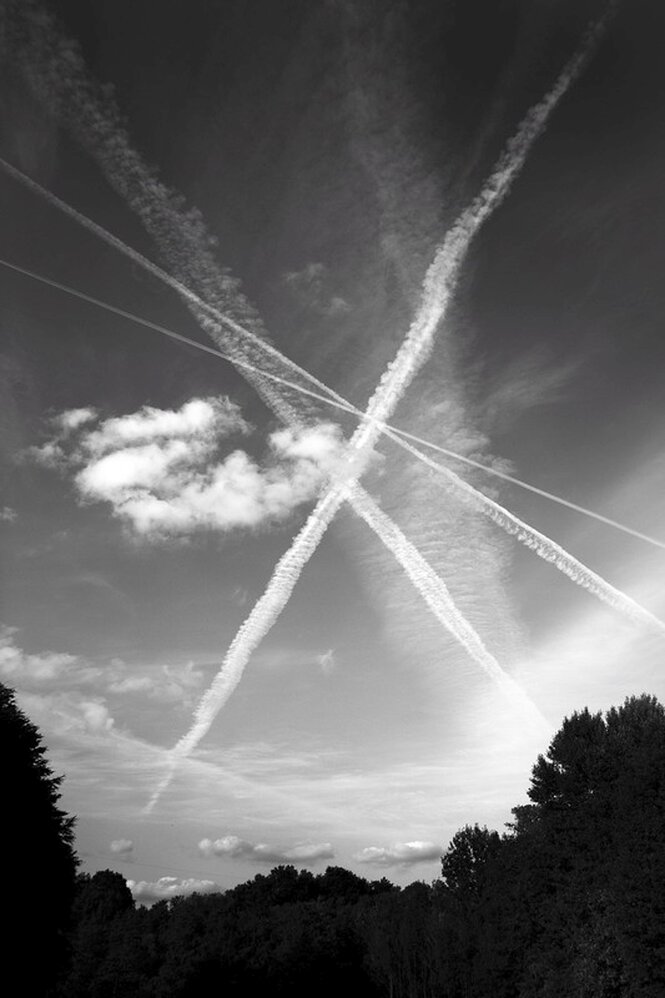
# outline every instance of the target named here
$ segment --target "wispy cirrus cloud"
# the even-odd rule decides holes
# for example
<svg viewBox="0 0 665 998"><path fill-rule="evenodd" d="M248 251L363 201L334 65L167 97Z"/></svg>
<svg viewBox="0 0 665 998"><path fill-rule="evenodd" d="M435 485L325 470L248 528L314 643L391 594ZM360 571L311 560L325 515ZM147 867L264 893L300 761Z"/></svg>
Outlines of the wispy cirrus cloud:
<svg viewBox="0 0 665 998"><path fill-rule="evenodd" d="M132 840L124 838L111 841L109 847L110 851L113 855L117 856L126 861L133 859L134 844Z"/></svg>
<svg viewBox="0 0 665 998"><path fill-rule="evenodd" d="M357 862L384 867L399 866L405 867L440 859L444 849L437 843L426 841L410 841L412 842L395 843L387 847L375 846L367 846L353 856Z"/></svg>
<svg viewBox="0 0 665 998"><path fill-rule="evenodd" d="M302 307L314 313L327 318L338 318L348 313L351 309L350 304L342 297L333 293L331 289L328 268L320 262L310 262L298 271L285 272L282 279L284 284L293 294Z"/></svg>
<svg viewBox="0 0 665 998"><path fill-rule="evenodd" d="M207 857L213 856L264 863L288 863L302 865L307 865L328 859L333 859L335 855L332 845L328 843L300 843L288 848L280 848L263 843L253 843L233 835L228 835L214 840L205 837L198 844L199 853Z"/></svg>
<svg viewBox="0 0 665 998"><path fill-rule="evenodd" d="M336 662L334 649L332 648L316 656L317 661L323 674L327 676L333 673L336 667Z"/></svg>
<svg viewBox="0 0 665 998"><path fill-rule="evenodd" d="M50 422L56 435L28 453L38 462L71 474L80 501L109 503L112 514L131 527L136 536L156 540L168 537L182 537L201 530L227 531L239 528L253 528L285 519L300 505L314 498L329 474L341 466L342 444L340 428L326 421L303 429L281 429L269 435L269 458L262 466L242 449L235 449L223 456L219 453L221 441L235 434L248 434L251 429L234 403L225 398L193 398L174 411L146 406L134 413L103 419L91 408L65 411Z"/></svg>
<svg viewBox="0 0 665 998"><path fill-rule="evenodd" d="M520 416L534 408L559 402L565 397L565 389L579 372L583 361L579 357L556 362L540 348L534 348L508 362L491 380L485 391L479 414L481 422L494 432L507 430Z"/></svg>

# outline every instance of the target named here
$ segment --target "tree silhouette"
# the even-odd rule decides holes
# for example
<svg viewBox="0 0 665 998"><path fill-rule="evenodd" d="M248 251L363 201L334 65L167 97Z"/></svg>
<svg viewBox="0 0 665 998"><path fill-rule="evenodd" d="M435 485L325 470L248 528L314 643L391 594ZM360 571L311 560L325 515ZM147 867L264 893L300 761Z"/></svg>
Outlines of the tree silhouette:
<svg viewBox="0 0 665 998"><path fill-rule="evenodd" d="M136 907L122 875L108 870L79 877L72 907L71 966L52 993L37 975L50 965L63 933L52 906L56 898L62 916L73 885L72 820L56 808L59 782L48 769L38 733L15 706L10 693L2 687L0 747L11 761L9 818L3 831L12 861L8 961L25 994L63 998L196 998L213 994L333 998L347 992L377 998L659 998L665 995L665 708L652 696L632 697L604 714L583 710L566 718L532 771L527 803L513 809L514 821L502 836L476 824L458 830L442 858L441 879L431 886L418 882L399 889L386 880L370 882L338 866L317 875L285 864L227 891L163 901L150 908ZM17 967L27 939L40 958ZM52 857L64 854L69 875Z"/></svg>
<svg viewBox="0 0 665 998"><path fill-rule="evenodd" d="M57 806L61 777L55 777L47 763L40 733L15 703L13 691L0 683L0 758L2 758L6 809L0 832L4 860L3 883L7 900L3 937L4 960L3 972L8 980L15 980L22 993L39 996L48 994L66 955L66 933L75 886L77 858L72 847L74 820ZM35 956L26 960L26 944Z"/></svg>

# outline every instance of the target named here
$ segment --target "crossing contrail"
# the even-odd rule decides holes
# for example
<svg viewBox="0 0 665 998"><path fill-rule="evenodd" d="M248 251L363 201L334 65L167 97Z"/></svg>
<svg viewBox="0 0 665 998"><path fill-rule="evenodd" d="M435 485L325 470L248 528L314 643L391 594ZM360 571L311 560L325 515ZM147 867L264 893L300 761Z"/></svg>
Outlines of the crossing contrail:
<svg viewBox="0 0 665 998"><path fill-rule="evenodd" d="M266 340L266 332L256 313L239 290L238 282L220 270L210 250L210 240L199 214L184 210L182 198L164 185L131 146L130 140L112 104L102 96L88 76L81 56L59 32L48 14L35 19L35 5L28 1L26 18L32 29L33 64L32 82L44 100L63 118L100 165L107 180L136 213L175 273L173 277L86 217L3 161L0 165L27 186L172 287L185 299L200 325L231 354L231 359L256 356L257 349L282 364L286 361ZM356 479L344 494L353 509L362 502L362 515L405 570L430 606L437 600L432 589L425 591L423 579L433 573L423 558L394 525L386 531L386 517ZM286 422L297 425L303 418L268 382L258 370L248 371L248 378L271 409ZM448 612L448 590L439 611L444 618ZM308 376L294 364L288 365L302 377ZM191 292L191 283L199 294Z"/></svg>
<svg viewBox="0 0 665 998"><path fill-rule="evenodd" d="M252 346L294 370L303 377L312 380L309 373L289 360L257 334L207 302L181 282L76 209L0 158L0 165L6 172L83 226L171 287L187 301L200 324L219 342L220 337L228 350L231 344L230 360L241 368L249 368L248 379L260 389L260 394L277 415L291 424L298 422L298 415L266 383L263 370L255 365L249 365L240 360L242 349L235 340L229 345L229 333L249 342ZM481 640L456 607L455 613L458 626L452 627L450 610L451 596L441 581L438 588L431 581L437 578L424 558L382 511L362 486L356 481L344 492L344 498L373 530L396 559L437 617L454 635L496 682L501 675L503 688L516 690L517 686L484 648ZM142 218L147 215L150 228L154 227L154 215L150 214L148 196L134 192L130 204L138 197L137 211ZM161 198L172 225L176 224L172 206L163 192ZM204 257L202 266L208 285L210 281L210 261ZM144 169L137 155L132 154L132 169L140 172ZM375 431L376 416L371 416L372 433L376 439L381 431ZM330 394L330 389L314 378L317 385ZM123 194L127 195L127 184L119 184L115 176ZM534 705L529 701L529 713L538 713Z"/></svg>
<svg viewBox="0 0 665 998"><path fill-rule="evenodd" d="M453 606L448 590L418 551L357 481L352 481L323 528L322 536L341 504L346 501L374 531L398 562L437 618L450 631L487 673L505 692L510 690L521 703L528 706L528 714L539 717L542 725L546 723L535 706L525 695L485 648L479 636L457 608ZM190 302L200 323L217 340L221 329L229 328L242 338L246 332L251 342L310 380L311 376L262 339L201 299L186 286L83 214L25 175L15 167L0 158L0 164L7 172L110 244L170 286ZM224 662L233 651L236 661L244 661L235 681L222 683L216 689L222 706L238 683L249 655L242 659L243 642L233 643ZM285 411L282 401L270 387L261 382L261 394L274 411L292 425L298 419L291 406ZM256 366L243 362L235 352L227 358L240 368L249 368L250 381L260 381L268 372ZM382 432L376 416L367 414L367 420L375 441ZM175 751L178 759L189 741L186 737ZM262 615L273 604L269 601L260 605ZM321 388L330 393L331 389L314 379ZM368 449L354 443L349 444L357 450ZM286 601L284 601L274 616L275 621ZM170 779L168 772L165 781L167 786ZM355 409L342 401L345 408Z"/></svg>
<svg viewBox="0 0 665 998"><path fill-rule="evenodd" d="M370 402L364 425L354 434L353 445L357 451L370 451L381 427L383 411L390 412L415 373L426 359L436 327L450 299L459 269L474 234L507 193L512 181L519 171L531 145L542 129L551 111L580 70L601 30L600 26L591 32L585 48L573 59L546 98L528 114L485 188L449 234L427 276L424 305L420 311L420 324L412 325L403 353L398 356ZM110 179L141 217L164 251L164 222L176 223L176 242L167 247L184 269L199 268L192 276L210 292L212 284L219 298L220 274L209 255L201 271L200 245L201 223L196 217L186 216L184 231L181 204L145 168L136 154L128 146L118 149L117 134L109 135L107 121L93 120L92 142L97 144L93 151L124 157L131 166L129 176L113 169L113 162L102 163ZM178 280L166 281L189 301L202 325L217 339L220 333L219 322L210 320L211 313L221 320L228 350L228 332L249 336L261 350L266 349L283 363L286 359L248 329L247 324L257 326L256 316L226 274L222 280L226 308L241 312L244 320L241 326L232 315L224 314L196 296ZM355 482L349 482L346 497L356 509L359 495L364 503L363 518L383 533L384 543L390 534L381 518L381 511ZM284 418L291 407L272 391L270 400L266 397L265 378L255 370L254 382L273 409ZM132 251L134 259L162 278L169 277L144 258ZM403 557L394 551L398 539L392 534L392 549L400 561ZM70 208L69 213L81 220L86 218ZM87 219L89 226L100 235L99 227ZM95 116L94 101L85 108ZM167 240L175 234L166 224ZM415 573L402 561L410 577ZM110 237L116 247L120 249L120 241ZM197 253L190 254L193 239ZM207 265L212 261L212 272ZM331 391L319 383L326 392Z"/></svg>
<svg viewBox="0 0 665 998"><path fill-rule="evenodd" d="M387 421L416 374L429 356L435 335L451 301L460 269L472 240L484 222L504 199L523 165L531 147L543 130L552 111L581 70L601 33L602 23L591 31L582 47L569 62L548 94L529 111L479 194L462 214L444 239L425 278L421 303L416 316L394 360L389 364L369 402L366 413L373 420L361 424L351 438L349 449L358 451L362 459L353 472L356 479L381 432L376 421ZM354 478L343 484L335 483L318 503L289 549L278 563L267 587L236 635L217 675L196 708L192 725L174 749L174 758L179 759L188 755L199 743L239 682L250 655L269 631L288 602L302 571L355 482ZM158 801L162 787L152 796L150 808Z"/></svg>
<svg viewBox="0 0 665 998"><path fill-rule="evenodd" d="M4 161L0 162L6 171L81 224L173 288L186 301L200 325L236 359L254 358L258 350L283 364L286 360L265 340L265 330L253 309L240 293L236 282L217 268L201 218L183 211L182 202L153 175L133 148L115 116L97 100L81 60L68 47L66 63L61 60L59 75L42 95L52 102L54 93L62 92L58 111L69 116L75 132L99 162L107 179L137 214L176 273L173 277L89 219ZM515 686L483 647L482 641L457 609L452 616L450 596L422 557L359 484L356 477L342 495L358 513L360 504L363 518L394 555L436 616L488 670L491 677L503 676L503 689ZM246 376L273 411L287 423L298 425L303 418L270 384L254 364ZM58 63L58 52L63 43L51 24L51 48L56 54L47 64L50 73ZM308 377L301 369L289 364L300 376ZM195 294L187 287L191 282L201 294ZM529 712L538 714L534 705L529 703ZM180 749L189 745L190 739L180 743Z"/></svg>
<svg viewBox="0 0 665 998"><path fill-rule="evenodd" d="M333 486L311 514L292 545L277 563L267 587L240 628L228 650L219 671L195 708L192 725L170 752L171 764L146 805L143 813L150 813L169 784L180 761L187 757L199 743L240 682L245 668L258 645L277 619L288 602L305 564L313 554L341 505L358 487L351 481L345 484ZM541 734L551 735L551 726L521 687L501 667L455 604L446 586L388 516L371 501L366 493L356 492L354 509L381 538L397 553L410 579L423 596L429 608L442 625L453 635L513 704L521 708L525 719Z"/></svg>

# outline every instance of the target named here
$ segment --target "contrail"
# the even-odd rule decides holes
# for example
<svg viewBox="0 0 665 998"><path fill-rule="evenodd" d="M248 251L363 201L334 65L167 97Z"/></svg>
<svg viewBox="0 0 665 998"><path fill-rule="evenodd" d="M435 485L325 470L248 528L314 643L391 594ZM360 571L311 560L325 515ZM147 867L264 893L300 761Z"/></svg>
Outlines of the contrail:
<svg viewBox="0 0 665 998"><path fill-rule="evenodd" d="M603 21L589 33L581 50L573 56L546 97L528 112L480 193L446 236L425 278L421 306L395 358L388 366L368 404L367 415L373 420L385 422L395 409L402 395L426 360L431 350L435 333L449 306L460 269L472 240L484 222L504 199L525 161L531 147L544 128L553 109L581 70L599 37L603 26ZM220 670L196 708L192 726L175 747L174 758L181 758L189 754L206 734L218 713L238 683L251 654L271 628L287 602L302 571L355 482L351 480L344 484L335 484L319 502L289 549L278 562L267 588L243 624L231 645ZM358 451L361 459L353 473L357 478L380 433L376 422L364 422L351 437L349 449ZM153 807L159 796L157 792L149 804Z"/></svg>
<svg viewBox="0 0 665 998"><path fill-rule="evenodd" d="M332 395L325 395L277 375L266 368L257 366L190 338L173 330L81 291L54 279L0 258L0 265L134 323L157 332L167 337L219 358L243 370L250 371L286 388L363 420L372 421L363 411L346 401L322 384ZM375 421L383 433L402 446L402 441L395 439L394 434L526 490L648 543L660 549L665 549L665 543L595 511L575 503L516 477L391 424ZM413 455L441 473L447 473L448 469L430 460L416 448L406 448ZM303 369L303 373L316 383L320 382Z"/></svg>
<svg viewBox="0 0 665 998"><path fill-rule="evenodd" d="M637 623L645 624L661 633L665 633L665 623L626 594L614 587L555 542L520 519L498 503L472 486L450 469L433 460L406 441L402 441L402 446L414 456L436 471L444 475L457 488L464 492L474 506L504 530L530 549L541 558L550 563L574 582Z"/></svg>
<svg viewBox="0 0 665 998"><path fill-rule="evenodd" d="M73 100L75 115L71 125L99 162L107 178L138 215L177 272L174 278L90 220L4 161L0 162L6 171L81 224L174 288L187 302L202 327L231 351L231 360L246 358L247 342L284 364L284 358L263 339L265 332L255 313L239 292L237 284L228 275L220 273L211 254L201 219L191 213L183 214L182 202L151 173L131 146L117 119L96 100L93 87L86 78L82 62L76 57L58 68L63 71L57 80L52 80L55 92ZM344 494L353 508L362 502L362 515L406 571L430 607L438 605L437 616L445 622L450 616L448 591L424 582L434 574L415 547L409 544L395 525L386 531L387 518L357 482L352 482ZM249 379L272 409L284 420L293 424L300 421L297 413L266 382L260 373L254 369ZM458 625L452 630L463 644L473 638L476 644L469 650L476 656L483 643L459 613L464 629ZM56 35L52 47L56 54L46 65L46 81L62 55L62 39ZM191 292L182 277L204 290L204 298ZM489 674L494 678L503 671L493 659ZM59 109L71 117L73 111L66 104ZM484 651L480 658L487 665L491 656ZM209 304L210 299L222 306L223 311ZM229 312L241 315L242 324ZM296 367L299 375L306 377L306 373ZM53 101L53 94L43 94L49 100Z"/></svg>
<svg viewBox="0 0 665 998"><path fill-rule="evenodd" d="M528 115L516 137L509 146L506 154L500 162L490 184L471 207L470 211L466 213L466 219L463 215L457 227L458 232L453 231L450 235L457 238L457 249L463 259L469 241L487 216L492 211L507 192L513 178L521 167L530 146L541 130L549 113L581 67L588 52L582 52L579 57L571 61L568 67L569 76L567 80L560 78L557 84L547 98ZM154 236L156 227L161 237L158 241L164 249L164 222L173 224L175 213L178 230L177 234L178 240L183 236L181 206L179 202L174 203L174 198L153 176L146 179L150 180L147 203L145 189L139 184L138 198L140 204L136 204L137 190L135 185L133 191L122 185L127 178L118 177L117 173L109 178L115 181L115 185L142 217L148 229ZM92 123L97 126L96 133L93 137L93 142L108 141L109 137L117 140L117 135L109 136L108 131L108 122L96 120ZM461 261L460 259L455 267L455 238L443 246L448 249L450 257L447 262L454 265L448 267L448 278L454 283L457 267ZM122 157L129 156L134 174L138 163L139 169L139 175L143 171L143 180L146 180L145 169L136 155L131 149L126 146L119 151ZM170 285L179 284L177 290L192 302L193 298L197 305L210 313L210 307L195 296L179 282L174 282ZM364 441L362 431L357 431L355 449L370 448L372 435L376 436L377 431L373 430L371 434ZM238 302L246 315L249 307L242 297L238 295L236 286L231 288L232 304L237 307ZM247 332L239 328L239 324L228 315L220 316L227 331L230 327L236 333ZM185 220L192 223L194 234L194 242L199 244L195 248L200 251L200 244L199 238L201 233L200 220L190 218ZM208 272L204 277L203 283L207 284L211 277L215 280L215 290L219 291L218 274ZM433 281L439 280L442 275L436 271L436 260L428 275ZM279 402L278 409L283 417L285 413L284 402L278 396L270 407L275 408L275 402ZM220 330L217 323L210 329L210 319L202 323L211 332L219 334ZM378 421L376 415L368 415L366 426L371 425L376 426ZM262 340L252 335L251 339L258 339L258 344L263 350L268 345ZM94 113L96 109L88 100L86 107L88 111ZM102 163L106 168L107 175L114 172L108 163ZM179 261L183 261L183 252L182 247L178 246ZM593 31L587 48L596 40ZM158 223L155 223L155 202L157 202ZM110 144L117 154L118 146L117 141ZM191 265L192 257L184 252L184 257ZM135 175L128 179L136 185L137 177ZM397 384L398 397L404 389ZM414 375L407 372L407 384ZM144 258L139 262L146 263L152 268L151 263ZM431 338L434 330L424 330ZM100 125L103 134L105 128L107 135L99 134ZM201 322L201 315L196 307L197 316ZM416 363L418 367L422 364L424 358ZM186 239L185 244L192 242L192 238ZM354 505L353 497L353 490L350 494L352 503ZM402 375L404 375L406 368L402 365ZM265 399L266 392L262 389L261 393ZM191 231L183 234L191 237ZM197 259L195 264L199 265L201 259ZM599 35L599 29L596 29L595 36ZM99 152L99 146L92 151ZM322 386L325 391L329 391L326 386ZM277 351L269 350L278 356ZM102 149L102 154L109 151ZM118 241L114 244L119 248ZM200 252L195 255L200 258ZM379 415L381 410L379 405L378 409ZM365 495L366 500L372 501ZM496 189L492 189L493 183ZM102 234L95 228L98 234ZM138 259L136 253L134 259ZM91 223L93 227L96 223ZM195 276L200 277L200 273ZM227 305L229 300L227 295ZM279 358L283 363L283 358ZM423 333L422 329L418 332ZM167 231L169 227L167 223ZM224 290L228 291L228 287Z"/></svg>
<svg viewBox="0 0 665 998"><path fill-rule="evenodd" d="M59 116L65 119L83 144L99 162L108 181L137 214L176 273L174 278L90 220L5 162L0 163L9 173L80 223L167 283L185 299L202 327L231 351L232 359L246 359L248 347L266 352L281 364L286 360L264 340L266 333L255 312L240 292L238 285L227 273L221 273L210 251L210 240L198 213L184 211L182 199L167 188L145 164L133 148L113 106L99 94L88 77L81 57L59 33L50 17L35 18L35 6L28 4L26 18L32 29L32 83ZM420 589L430 569L416 549L408 545L396 527L386 532L384 515L359 484L352 485L345 495L353 508L362 501L363 516ZM260 373L253 371L249 379L275 413L291 424L299 422L299 414L268 385ZM192 281L200 296L185 286ZM307 373L289 364L303 378ZM433 597L431 591L426 598L431 605ZM318 384L328 394L328 387Z"/></svg>
<svg viewBox="0 0 665 998"><path fill-rule="evenodd" d="M511 701L523 708L525 718L542 733L551 735L551 726L519 685L504 671L456 606L446 586L388 516L376 506L367 494L359 491L354 481L332 487L310 515L291 546L278 561L267 587L240 628L229 648L217 674L195 708L192 725L171 751L171 765L158 785L143 812L150 813L171 781L179 762L190 754L209 730L215 718L234 692L253 653L289 601L304 566L313 554L343 502L355 493L355 510L395 553L399 553L401 564L436 618L458 641Z"/></svg>
<svg viewBox="0 0 665 998"><path fill-rule="evenodd" d="M39 194L68 215L170 286L191 303L200 324L217 339L220 329L228 327L241 337L247 335L250 341L330 394L331 389L287 358L264 340L204 301L174 277L77 210L0 158L0 166L30 189ZM424 579L438 579L424 558L358 483L353 482L341 497L324 527L321 536L343 502L347 501L373 530L399 563L431 609L440 601L442 605L433 611L441 622L449 621L451 599L447 589L439 579L439 591L429 580L426 585ZM463 627L455 627L449 622L444 624L496 682L500 675L502 689L515 691L519 688L485 649L480 638L455 607L456 618L463 623ZM381 419L369 410L365 415L340 397L339 405L345 410L358 413L366 422L372 439L365 441L356 433L348 446L357 450L366 450L366 458L381 432ZM280 399L267 386L262 385L262 395L271 407L291 424L297 420L292 410L285 413ZM232 354L227 357L232 363L253 373L258 378L271 377L268 371L246 362ZM242 669L220 703L220 708L240 680ZM539 714L534 704L522 693L519 699L529 704L529 712ZM96 304L102 303L77 291L76 296ZM124 310L111 308L125 318L131 317ZM224 662L236 648L235 641L229 650ZM45 281L53 286L63 287L59 282ZM159 331L182 338L160 327ZM14 269L28 274L24 269L10 265ZM284 603L276 613L273 622L280 613ZM150 328L157 329L157 324L149 323ZM263 612L267 605L260 602ZM274 377L283 384L285 379ZM180 757L181 749L175 754Z"/></svg>

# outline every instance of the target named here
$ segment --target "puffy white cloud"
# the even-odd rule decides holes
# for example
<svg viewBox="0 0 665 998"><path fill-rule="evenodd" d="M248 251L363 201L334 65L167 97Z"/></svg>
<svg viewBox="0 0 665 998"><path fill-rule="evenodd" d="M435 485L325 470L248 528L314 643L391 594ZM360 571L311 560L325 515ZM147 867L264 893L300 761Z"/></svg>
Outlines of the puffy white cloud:
<svg viewBox="0 0 665 998"><path fill-rule="evenodd" d="M205 838L198 843L199 852L208 857L217 856L269 863L288 863L306 865L325 859L334 859L334 851L330 843L300 843L288 849L281 849L262 843L252 843L231 834L214 840Z"/></svg>
<svg viewBox="0 0 665 998"><path fill-rule="evenodd" d="M86 465L77 476L77 486L84 497L119 503L135 494L136 490L165 489L169 475L177 474L179 466L190 466L198 455L192 451L190 442L177 440L160 445L153 443L108 453Z"/></svg>
<svg viewBox="0 0 665 998"><path fill-rule="evenodd" d="M113 515L127 522L137 534L155 539L186 535L197 530L227 530L254 527L284 519L300 504L312 500L329 477L351 473L352 463L345 461L340 429L330 422L298 430L277 430L269 437L270 458L262 467L243 450L235 449L221 459L218 452L221 439L233 433L250 431L237 406L225 399L191 399L178 410L162 410L147 406L135 413L96 422L93 428L87 419L82 432L57 437L30 452L41 463L73 470L76 487L82 502L109 502Z"/></svg>
<svg viewBox="0 0 665 998"><path fill-rule="evenodd" d="M86 436L83 442L85 449L94 454L100 454L129 446L167 440L214 440L237 432L248 433L250 427L241 415L239 407L227 398L195 398L183 404L179 410L164 410L146 405L135 413L107 419L97 429Z"/></svg>
<svg viewBox="0 0 665 998"><path fill-rule="evenodd" d="M58 469L66 467L67 463L67 457L63 449L57 440L51 440L38 447L29 448L26 454L38 463L50 468Z"/></svg>
<svg viewBox="0 0 665 998"><path fill-rule="evenodd" d="M103 698L95 696L85 696L75 691L69 692L42 694L20 691L17 698L20 706L47 736L70 737L88 736L105 737L112 732L115 722Z"/></svg>
<svg viewBox="0 0 665 998"><path fill-rule="evenodd" d="M441 846L435 843L426 841L414 841L402 843L395 843L387 847L368 846L353 856L357 862L385 867L392 866L408 866L439 859L444 851Z"/></svg>
<svg viewBox="0 0 665 998"><path fill-rule="evenodd" d="M128 859L132 858L134 847L133 841L125 838L110 841L110 851L115 855Z"/></svg>
<svg viewBox="0 0 665 998"><path fill-rule="evenodd" d="M0 508L0 521L5 522L12 523L16 520L18 515L16 511L12 508L8 506L3 506L5 507Z"/></svg>
<svg viewBox="0 0 665 998"><path fill-rule="evenodd" d="M91 407L82 407L64 411L52 420L53 425L65 436L75 430L97 418L97 410Z"/></svg>
<svg viewBox="0 0 665 998"><path fill-rule="evenodd" d="M154 687L154 682L149 676L143 675L138 676L125 676L111 682L108 688L109 692L118 695L140 692L152 692Z"/></svg>
<svg viewBox="0 0 665 998"><path fill-rule="evenodd" d="M127 884L135 900L145 904L151 904L158 900L169 899L179 896L189 896L195 893L214 893L220 890L219 886L213 881L193 878L180 879L166 875L153 882L127 880Z"/></svg>
<svg viewBox="0 0 665 998"><path fill-rule="evenodd" d="M85 700L79 701L79 709L84 723L88 731L99 734L110 731L114 724L114 720L110 715L109 711L105 704L101 698Z"/></svg>

